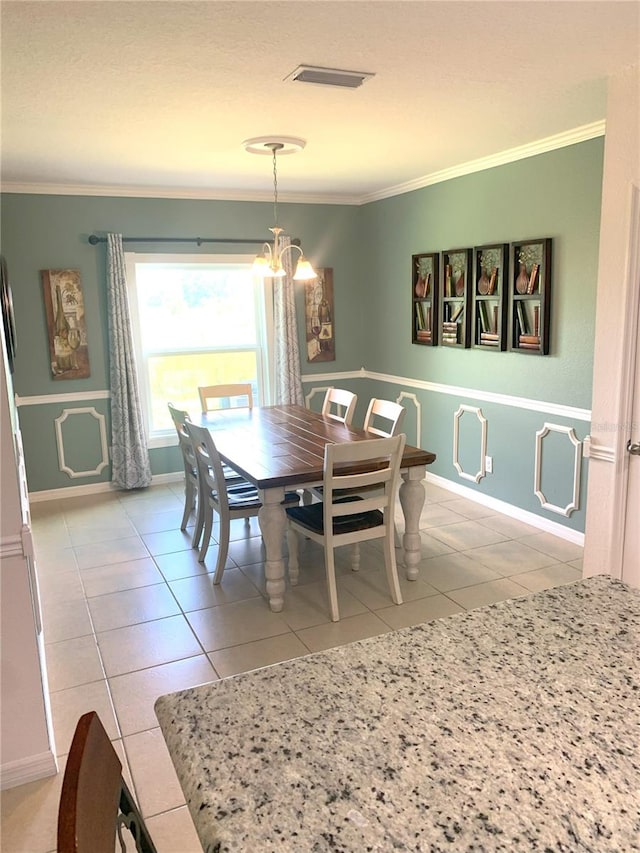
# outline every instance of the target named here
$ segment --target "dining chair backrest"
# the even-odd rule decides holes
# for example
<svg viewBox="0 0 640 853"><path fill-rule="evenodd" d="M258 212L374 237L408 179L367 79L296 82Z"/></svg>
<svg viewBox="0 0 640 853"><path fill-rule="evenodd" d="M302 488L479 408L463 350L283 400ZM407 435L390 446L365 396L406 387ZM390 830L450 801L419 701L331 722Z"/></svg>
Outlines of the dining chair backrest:
<svg viewBox="0 0 640 853"><path fill-rule="evenodd" d="M326 416L350 426L353 418L357 401L357 395L346 390L334 388L329 388L325 395L321 412L323 416Z"/></svg>
<svg viewBox="0 0 640 853"><path fill-rule="evenodd" d="M394 436L400 433L406 412L405 408L399 404L394 402L375 398L372 398L367 411L364 422L364 430L382 437L387 437ZM384 427L380 425L382 419L384 423Z"/></svg>
<svg viewBox="0 0 640 853"><path fill-rule="evenodd" d="M198 480L196 460L191 440L185 425L190 421L188 413L184 410L179 409L172 403L168 403L168 408L177 433L180 450L182 455L185 478L185 505L180 530L186 530L188 520L195 506L198 484Z"/></svg>
<svg viewBox="0 0 640 853"><path fill-rule="evenodd" d="M232 384L223 384L198 387L202 413L204 414L217 408L244 408L253 409L253 393L251 383L234 383ZM226 399L229 404L223 407L211 405L212 401ZM238 398L246 398L246 402L238 402Z"/></svg>
<svg viewBox="0 0 640 853"><path fill-rule="evenodd" d="M57 833L57 853L115 853L117 836L122 850L132 848L126 845L129 832L139 853L157 853L134 799L122 775L122 765L97 713L93 710L81 716L77 724L67 759L59 803Z"/></svg>
<svg viewBox="0 0 640 853"><path fill-rule="evenodd" d="M382 538L386 573L392 599L396 603L402 603L396 564L394 541L394 512L400 465L407 437L402 433L396 436L344 443L328 443L325 447L322 502L287 509L289 523L289 568L290 577L298 578L298 534L323 545L325 550L325 562L331 617L333 621L339 621L334 552L335 547L350 544L358 546L361 541ZM354 551L354 570L359 559L358 547Z"/></svg>

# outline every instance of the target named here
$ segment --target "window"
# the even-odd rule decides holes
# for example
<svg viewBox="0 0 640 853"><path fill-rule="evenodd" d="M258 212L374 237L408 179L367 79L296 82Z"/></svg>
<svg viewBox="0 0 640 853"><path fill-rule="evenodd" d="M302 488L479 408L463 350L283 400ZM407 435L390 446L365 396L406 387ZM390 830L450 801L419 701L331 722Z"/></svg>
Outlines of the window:
<svg viewBox="0 0 640 853"><path fill-rule="evenodd" d="M200 410L197 388L201 385L243 382L252 383L256 401L266 403L269 398L267 343L271 319L267 315L264 282L256 280L251 273L252 257L225 256L143 255L127 253L127 275L143 411L151 447L172 443L174 428L166 408L169 401L190 413L195 419Z"/></svg>

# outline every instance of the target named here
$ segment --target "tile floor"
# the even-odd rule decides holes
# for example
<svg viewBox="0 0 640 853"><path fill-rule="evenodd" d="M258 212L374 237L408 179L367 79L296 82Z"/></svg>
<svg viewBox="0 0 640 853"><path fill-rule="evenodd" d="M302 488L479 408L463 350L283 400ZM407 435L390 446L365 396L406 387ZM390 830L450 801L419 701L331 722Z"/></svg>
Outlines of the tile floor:
<svg viewBox="0 0 640 853"><path fill-rule="evenodd" d="M202 853L152 708L156 696L493 602L580 579L582 548L429 484L421 521L422 557L416 582L402 581L403 606L391 604L381 569L383 560L377 546L363 544L360 573L351 572L347 553L338 554L340 623L329 622L321 549L308 541L301 550L300 586L287 589L285 610L272 614L265 601L261 543L256 520L234 522L227 570L221 586L213 588L211 580L217 554L215 544L209 549L206 565L199 564L189 537L178 530L184 502L179 482L139 492L86 496L31 505L42 600L50 694L57 750L61 771L78 716L95 708L114 743L160 853ZM2 792L2 850L6 853L48 853L56 848L55 825L62 773L54 777Z"/></svg>

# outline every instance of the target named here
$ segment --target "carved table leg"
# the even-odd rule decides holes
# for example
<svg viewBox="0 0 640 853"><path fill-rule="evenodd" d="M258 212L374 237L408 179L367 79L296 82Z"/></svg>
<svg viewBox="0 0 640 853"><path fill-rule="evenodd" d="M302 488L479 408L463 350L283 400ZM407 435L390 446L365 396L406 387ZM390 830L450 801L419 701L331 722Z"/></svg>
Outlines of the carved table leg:
<svg viewBox="0 0 640 853"><path fill-rule="evenodd" d="M283 541L286 525L286 515L281 503L284 498L284 488L275 488L258 492L263 505L259 511L258 519L266 551L265 566L266 589L271 610L277 613L283 609L285 584L284 578L285 572L283 557Z"/></svg>
<svg viewBox="0 0 640 853"><path fill-rule="evenodd" d="M425 499L425 490L422 482L426 472L424 466L415 466L401 473L402 480L399 490L399 496L405 520L405 532L403 538L405 568L407 580L416 580L418 576L418 566L421 556L421 540L419 532L419 522Z"/></svg>

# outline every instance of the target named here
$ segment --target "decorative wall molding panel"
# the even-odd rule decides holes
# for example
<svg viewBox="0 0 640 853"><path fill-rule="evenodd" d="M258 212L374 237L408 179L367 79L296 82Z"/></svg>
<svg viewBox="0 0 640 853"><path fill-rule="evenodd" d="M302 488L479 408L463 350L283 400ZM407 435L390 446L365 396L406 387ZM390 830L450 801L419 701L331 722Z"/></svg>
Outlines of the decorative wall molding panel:
<svg viewBox="0 0 640 853"><path fill-rule="evenodd" d="M322 380L337 385L341 379L364 378L388 383L414 389L420 389L432 392L502 405L575 420L591 422L591 410L584 409L533 399L426 381L369 371L363 368L357 373L343 373L316 375L307 375L302 377L302 382L306 384Z"/></svg>
<svg viewBox="0 0 640 853"><path fill-rule="evenodd" d="M536 432L534 492L540 501L542 507L551 511L567 517L574 511L579 509L579 499L582 452L582 443L577 437L573 428L569 427L545 423L542 429ZM552 432L565 434L573 446L574 456L572 499L564 508L549 502L543 493L541 484L542 468L543 440Z"/></svg>
<svg viewBox="0 0 640 853"><path fill-rule="evenodd" d="M64 472L71 478L78 478L99 475L103 468L109 464L105 417L96 411L94 406L74 409L64 409L62 415L55 419L56 438L60 472ZM101 452L101 459L93 470L81 471L75 471L65 463L64 440L62 425L71 415L88 414L95 418L98 423Z"/></svg>
<svg viewBox="0 0 640 853"><path fill-rule="evenodd" d="M461 404L458 409L454 414L453 443L453 463L460 477L470 480L477 483L486 475L485 461L487 446L487 421L480 408L470 406ZM465 473L459 461L459 435L460 421L465 413L475 414L481 426L480 451L480 469L474 474Z"/></svg>
<svg viewBox="0 0 640 853"><path fill-rule="evenodd" d="M421 405L415 394L402 391L395 401L402 406L405 400L410 400L414 405L416 413L416 442L419 447L422 435L421 422Z"/></svg>
<svg viewBox="0 0 640 853"><path fill-rule="evenodd" d="M310 391L305 397L305 404L308 409L310 407L310 403L313 398L317 393L322 393L323 400L326 393L330 386L317 386Z"/></svg>
<svg viewBox="0 0 640 853"><path fill-rule="evenodd" d="M42 395L25 397L15 396L15 402L18 407L53 404L72 402L79 402L96 400L101 399L110 399L110 392L106 390Z"/></svg>

